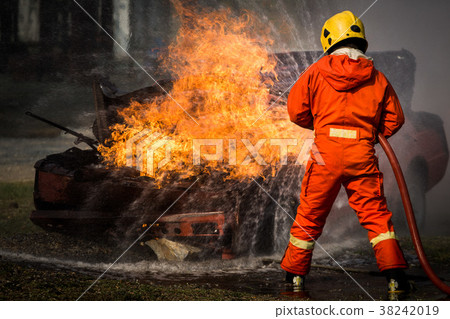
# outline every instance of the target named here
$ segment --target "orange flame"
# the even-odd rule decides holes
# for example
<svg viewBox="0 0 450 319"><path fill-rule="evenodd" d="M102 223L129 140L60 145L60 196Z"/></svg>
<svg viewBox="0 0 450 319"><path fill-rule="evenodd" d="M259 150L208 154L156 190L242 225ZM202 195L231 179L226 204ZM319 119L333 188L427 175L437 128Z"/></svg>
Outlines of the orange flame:
<svg viewBox="0 0 450 319"><path fill-rule="evenodd" d="M300 138L304 133L289 122L283 105L273 105L267 113L272 97L269 91L275 77L276 60L266 51L272 42L265 27L249 12L235 17L229 9L223 9L213 12L204 12L196 13L175 2L175 6L182 22L175 40L169 47L167 57L162 59L162 64L176 79L168 95L164 95L144 104L132 102L128 107L118 111L124 122L111 126L112 136L107 146L101 146L99 150L106 162L115 166L126 166L126 142L143 130L147 129L171 138L171 160L158 170L154 177L161 181L169 175L185 178L213 170L225 172L228 178L242 178L275 173L280 157L280 147L269 143L272 138ZM197 139L219 139L223 145L223 156L215 160L206 160L202 157L201 166L193 166L193 145ZM267 165L262 164L250 156L250 160L245 160L250 154L248 144L255 145L263 145L257 150ZM215 154L217 146L202 146L201 154ZM161 151L155 155L155 163L161 161L165 154ZM290 151L299 150L300 144L296 147L290 147Z"/></svg>

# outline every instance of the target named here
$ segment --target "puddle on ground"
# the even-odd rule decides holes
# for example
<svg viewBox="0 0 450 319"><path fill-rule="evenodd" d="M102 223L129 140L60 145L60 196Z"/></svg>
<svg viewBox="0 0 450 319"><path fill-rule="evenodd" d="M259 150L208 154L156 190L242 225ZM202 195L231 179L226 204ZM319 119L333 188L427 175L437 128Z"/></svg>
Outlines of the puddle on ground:
<svg viewBox="0 0 450 319"><path fill-rule="evenodd" d="M328 268L329 261L325 259L316 259L320 264L313 267L306 281L307 292L300 294L290 294L284 283L284 272L280 269L278 260L282 256L268 257L244 257L231 260L216 260L173 262L162 262L155 260L132 262L118 262L106 273L105 278L137 280L142 282L159 285L190 284L206 288L216 288L244 292L261 295L266 294L274 296L282 295L286 298L318 300L386 300L386 282L384 277L378 275L370 259L354 264L352 268L348 273ZM76 261L0 251L2 258L47 269L58 270L68 270L90 275L94 277L101 275L110 265L106 263L97 263ZM439 291L425 276L420 268L414 267L408 271L415 283L417 290L410 295L410 300L445 300L446 296ZM436 269L443 277L442 269Z"/></svg>

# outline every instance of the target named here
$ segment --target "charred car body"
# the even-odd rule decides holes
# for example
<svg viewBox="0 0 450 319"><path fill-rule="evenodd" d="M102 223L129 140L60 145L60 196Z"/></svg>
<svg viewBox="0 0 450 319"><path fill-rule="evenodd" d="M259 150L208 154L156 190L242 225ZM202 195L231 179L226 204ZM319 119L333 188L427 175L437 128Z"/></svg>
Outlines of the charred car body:
<svg viewBox="0 0 450 319"><path fill-rule="evenodd" d="M151 178L142 176L133 168L106 169L98 152L94 149L84 150L74 147L62 153L50 155L35 164L36 171L34 192L35 210L31 215L31 221L48 230L67 232L76 235L97 235L106 233L121 238L125 235L136 236L145 232L145 236L153 238L166 238L178 241L186 241L209 252L215 252L225 258L231 253L270 253L283 247L286 243L291 220L255 182L224 181L220 172L213 173L206 178L190 179L174 182L169 187L159 188ZM406 173L419 222L423 224L425 217L425 193L440 181L445 172L448 160L448 150L442 120L435 114L411 111L411 105L414 83L415 62L411 52L403 51L372 53L377 68L386 74L397 92L405 112L407 121L403 129L390 140ZM128 106L131 100L142 101L160 96L171 90L172 81L167 81L123 95L108 81L94 82L94 91L96 115L93 131L99 143L105 143L111 133L108 128L119 120L116 110ZM278 80L271 89L273 96L281 96L279 103L285 103L287 97L284 93L299 76L304 69L320 57L320 52L289 52L276 55ZM256 180L293 216L297 207L302 168L298 167L284 167L274 178ZM385 173L386 193L393 209L400 210L395 203L400 203L395 191L396 186L383 154L380 159L380 166Z"/></svg>

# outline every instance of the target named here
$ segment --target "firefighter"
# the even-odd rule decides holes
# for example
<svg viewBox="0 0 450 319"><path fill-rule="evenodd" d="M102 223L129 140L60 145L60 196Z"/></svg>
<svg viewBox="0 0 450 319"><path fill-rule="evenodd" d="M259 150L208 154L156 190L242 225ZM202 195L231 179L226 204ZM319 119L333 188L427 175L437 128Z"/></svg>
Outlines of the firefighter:
<svg viewBox="0 0 450 319"><path fill-rule="evenodd" d="M305 277L309 272L314 244L321 234L327 217L342 184L346 191L350 205L356 213L360 223L368 232L368 236L373 248L379 269L388 279L388 291L394 294L407 291L409 287L403 269L408 267L397 241L391 219L392 213L388 210L383 190L383 176L378 167L378 160L375 154L374 146L378 132L388 138L396 133L404 123L404 116L398 99L394 90L384 75L374 68L372 59L365 55L368 45L365 35L363 23L350 11L344 11L333 16L324 23L321 36L321 42L326 55L307 69L296 82L289 93L287 106L290 120L301 127L314 130L315 134L314 144L321 157L319 162L313 152L307 164L301 188L300 201L296 217L290 232L290 240L280 265L286 272L286 280L297 290L303 290Z"/></svg>

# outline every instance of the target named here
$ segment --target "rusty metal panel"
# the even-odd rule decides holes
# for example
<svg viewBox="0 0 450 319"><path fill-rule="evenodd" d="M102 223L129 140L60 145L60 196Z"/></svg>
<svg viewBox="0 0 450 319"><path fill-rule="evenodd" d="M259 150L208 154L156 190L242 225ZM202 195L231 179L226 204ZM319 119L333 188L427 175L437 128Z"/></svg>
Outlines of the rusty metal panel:
<svg viewBox="0 0 450 319"><path fill-rule="evenodd" d="M37 194L40 199L47 202L58 203L70 201L70 196L67 192L68 187L72 179L71 177L40 171L39 171L37 175Z"/></svg>

